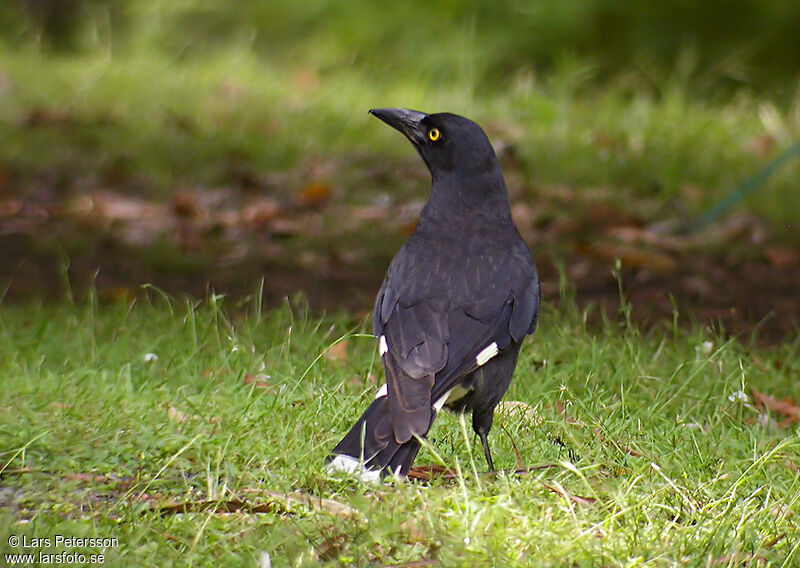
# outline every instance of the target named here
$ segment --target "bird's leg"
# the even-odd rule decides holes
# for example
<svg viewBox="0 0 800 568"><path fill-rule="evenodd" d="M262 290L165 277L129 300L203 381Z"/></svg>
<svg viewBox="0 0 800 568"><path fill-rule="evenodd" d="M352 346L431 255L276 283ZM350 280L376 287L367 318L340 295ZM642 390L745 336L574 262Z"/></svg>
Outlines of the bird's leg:
<svg viewBox="0 0 800 568"><path fill-rule="evenodd" d="M483 448L484 454L488 464L489 471L494 472L495 470L492 459L488 442L488 433L481 430L478 434L480 438Z"/></svg>
<svg viewBox="0 0 800 568"><path fill-rule="evenodd" d="M490 471L493 472L495 471L488 442L488 434L491 428L493 421L493 410L490 410L488 413L484 412L473 411L472 421L473 423L473 429L479 437L482 444L485 457Z"/></svg>

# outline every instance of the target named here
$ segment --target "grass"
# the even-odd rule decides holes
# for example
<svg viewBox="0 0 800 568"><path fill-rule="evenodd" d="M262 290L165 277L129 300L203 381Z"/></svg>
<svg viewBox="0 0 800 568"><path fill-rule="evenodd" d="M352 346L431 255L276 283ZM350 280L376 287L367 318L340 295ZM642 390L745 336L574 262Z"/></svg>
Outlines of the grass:
<svg viewBox="0 0 800 568"><path fill-rule="evenodd" d="M449 110L470 116L485 125L494 141L513 149L512 183L534 202L538 184L564 184L576 187L609 187L619 194L653 198L696 216L743 182L800 137L800 99L796 94L776 99L745 87L732 94L697 95L693 83L677 70L647 84L638 73L621 73L613 80L596 83L597 68L587 61L566 58L547 76L519 68L491 86L471 70L469 46L464 47L464 64L454 79L444 82L424 66L416 76L388 71L385 77L359 65L326 67L312 61L282 61L263 56L244 44L210 51L201 58L182 59L149 47L112 54L95 51L56 58L28 48L0 50L0 170L10 170L21 179L44 179L51 186L81 191L118 185L161 197L185 185L225 186L246 178L266 179L269 192L290 195L311 180L333 183L345 202L362 200L386 190L363 173L391 156L419 164L410 147L365 113L375 106L403 106L432 111ZM747 209L771 220L779 235L796 240L794 213L800 206L794 183L800 173L800 162L793 159L744 202ZM653 213L654 221L665 214L661 209Z"/></svg>
<svg viewBox="0 0 800 568"><path fill-rule="evenodd" d="M216 296L202 302L168 300L150 290L150 297L130 304L38 306L0 305L0 368L4 395L0 407L0 553L37 551L10 548L9 535L46 538L56 535L118 538L118 546L105 549L106 566L254 566L269 553L273 566L372 565L431 560L447 565L676 566L796 565L800 557L797 511L800 494L800 437L796 425L781 426L751 405L750 388L781 398L800 399L800 340L794 337L778 348L756 349L747 338L724 340L719 333L696 326L664 326L644 335L623 319L590 330L577 310L544 311L539 331L523 350L515 380L505 399L525 402L530 409L499 414L491 437L496 464L508 472L516 467L515 447L524 466L550 465L526 475L481 476L485 465L474 435L453 415L440 418L416 463L441 463L460 472L455 479L373 486L324 474L324 458L371 398L383 376L364 323L342 314L316 319L296 300L273 312L261 313L257 298L233 306ZM197 512L161 515L156 511L163 505L237 500L270 505L264 514ZM283 495L300 492L341 504L312 507L290 502ZM101 550L83 547L68 550L88 555Z"/></svg>

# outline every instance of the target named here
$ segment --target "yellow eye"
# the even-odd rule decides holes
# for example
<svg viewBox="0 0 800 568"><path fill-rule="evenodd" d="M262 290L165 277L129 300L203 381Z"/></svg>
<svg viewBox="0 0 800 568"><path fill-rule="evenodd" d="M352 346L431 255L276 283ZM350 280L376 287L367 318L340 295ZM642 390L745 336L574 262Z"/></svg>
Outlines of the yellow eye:
<svg viewBox="0 0 800 568"><path fill-rule="evenodd" d="M437 128L433 128L429 130L428 135L429 139L434 142L438 140L441 136L440 132Z"/></svg>

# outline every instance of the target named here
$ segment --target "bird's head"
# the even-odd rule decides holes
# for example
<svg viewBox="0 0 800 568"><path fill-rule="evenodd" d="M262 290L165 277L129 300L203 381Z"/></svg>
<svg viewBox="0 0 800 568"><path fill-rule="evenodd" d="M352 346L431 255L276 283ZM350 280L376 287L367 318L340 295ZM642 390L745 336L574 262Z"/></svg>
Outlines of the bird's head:
<svg viewBox="0 0 800 568"><path fill-rule="evenodd" d="M440 177L456 172L465 177L476 176L483 174L499 172L499 165L494 151L488 138L480 126L468 119L461 116L449 113L428 114L414 110L394 108L371 109L370 113L404 134L413 144L427 165L434 180Z"/></svg>

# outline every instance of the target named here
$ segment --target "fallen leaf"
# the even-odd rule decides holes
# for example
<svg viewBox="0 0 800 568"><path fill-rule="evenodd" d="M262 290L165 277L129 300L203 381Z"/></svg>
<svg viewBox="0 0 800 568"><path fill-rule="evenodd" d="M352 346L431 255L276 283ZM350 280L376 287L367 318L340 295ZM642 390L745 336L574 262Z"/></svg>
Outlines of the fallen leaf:
<svg viewBox="0 0 800 568"><path fill-rule="evenodd" d="M273 502L257 504L253 504L240 500L218 501L220 500L207 500L205 501L195 501L154 507L153 510L159 513L162 517L179 514L183 514L210 511L216 513L230 513L234 512L257 513L273 513L285 515L290 515L294 513L286 507L284 503Z"/></svg>
<svg viewBox="0 0 800 568"><path fill-rule="evenodd" d="M571 494L559 485L560 486L552 486L546 483L542 482L540 483L549 490L560 495L567 500L583 506L587 506L596 502L596 499L591 497L585 497Z"/></svg>
<svg viewBox="0 0 800 568"><path fill-rule="evenodd" d="M432 464L428 465L420 465L412 466L409 471L407 476L409 480L428 482L435 479L448 480L456 479L459 475L457 471L445 467L437 464ZM535 471L557 467L557 464L540 464L534 466L520 467L513 470L502 470L483 472L479 473L480 477L493 476L503 473L508 474L523 475Z"/></svg>
<svg viewBox="0 0 800 568"><path fill-rule="evenodd" d="M764 254L768 261L774 266L778 268L788 268L788 267L800 264L800 250L792 248L775 246L773 247L769 247L764 250Z"/></svg>
<svg viewBox="0 0 800 568"><path fill-rule="evenodd" d="M188 419L187 415L171 405L169 405L168 410L168 415L169 419L179 423L183 423Z"/></svg>
<svg viewBox="0 0 800 568"><path fill-rule="evenodd" d="M600 241L596 241L582 248L581 252L594 256L608 262L612 262L619 259L625 267L643 268L658 272L669 272L675 270L679 264L671 255L652 249L642 248L629 245L621 245Z"/></svg>
<svg viewBox="0 0 800 568"><path fill-rule="evenodd" d="M428 540L424 531L420 529L415 519L410 519L402 522L398 527L407 533L406 543L410 544L427 544Z"/></svg>
<svg viewBox="0 0 800 568"><path fill-rule="evenodd" d="M18 214L22 210L23 206L22 201L18 200L7 200L3 201L0 201L0 217L8 216L9 217ZM2 189L2 180L0 180L0 189ZM0 169L0 179L2 176L2 169Z"/></svg>
<svg viewBox="0 0 800 568"><path fill-rule="evenodd" d="M68 125L74 123L74 117L67 112L59 109L44 107L32 107L21 120L23 126L28 127L56 126L63 125Z"/></svg>
<svg viewBox="0 0 800 568"><path fill-rule="evenodd" d="M204 216L206 212L203 209L195 192L188 190L179 190L172 196L172 208L177 216L188 219L196 219Z"/></svg>
<svg viewBox="0 0 800 568"><path fill-rule="evenodd" d="M270 221L276 217L279 213L281 208L277 201L270 199L260 199L244 207L241 213L241 217L245 223L252 225L260 225Z"/></svg>
<svg viewBox="0 0 800 568"><path fill-rule="evenodd" d="M293 73L292 78L293 85L297 90L309 92L315 91L319 88L320 82L320 78L315 68L309 67L302 67Z"/></svg>
<svg viewBox="0 0 800 568"><path fill-rule="evenodd" d="M325 205L329 200L332 194L332 187L328 184L319 182L315 182L308 185L301 190L297 197L297 204L302 207L313 208Z"/></svg>
<svg viewBox="0 0 800 568"><path fill-rule="evenodd" d="M329 361L342 363L348 361L348 345L349 341L345 339L330 346L324 353L323 358Z"/></svg>
<svg viewBox="0 0 800 568"><path fill-rule="evenodd" d="M765 135L756 136L747 141L745 145L745 148L758 157L763 158L773 150L776 145L776 141L774 137L768 134L763 134Z"/></svg>
<svg viewBox="0 0 800 568"><path fill-rule="evenodd" d="M411 467L407 475L408 479L420 481L430 481L435 478L444 479L453 479L458 477L458 472L437 464L431 464L429 465L419 465Z"/></svg>
<svg viewBox="0 0 800 568"><path fill-rule="evenodd" d="M556 412L564 417L567 422L571 424L582 425L582 423L567 413L564 406L560 400L555 400L555 406Z"/></svg>
<svg viewBox="0 0 800 568"><path fill-rule="evenodd" d="M254 384L256 388L264 389L269 388L269 384L267 381L268 376L263 374L258 374L254 375L247 373L244 377L244 384L248 385L250 384Z"/></svg>
<svg viewBox="0 0 800 568"><path fill-rule="evenodd" d="M300 491L288 494L284 494L268 491L265 493L276 499L285 499L288 504L300 504L316 511L321 511L337 517L354 517L359 516L358 510L348 505L334 500L313 496L305 492Z"/></svg>
<svg viewBox="0 0 800 568"><path fill-rule="evenodd" d="M339 517L353 517L360 516L359 512L354 508L346 504L331 499L327 499L311 495L303 491L299 491L290 493L281 493L268 490L254 489L249 489L244 491L251 494L262 495L284 502L288 505L300 505L311 508L316 511L321 511Z"/></svg>
<svg viewBox="0 0 800 568"><path fill-rule="evenodd" d="M793 515L794 511L787 505L783 503L779 503L774 505L770 509L770 514L776 517L788 517Z"/></svg>
<svg viewBox="0 0 800 568"><path fill-rule="evenodd" d="M162 516L210 511L216 513L230 513L234 512L255 513L271 513L283 515L292 515L296 513L295 508L299 504L315 511L321 511L339 517L350 517L357 516L358 512L348 505L328 499L318 498L303 492L298 492L287 494L269 491L258 491L258 494L266 496L270 499L264 502L254 503L240 499L233 499L225 501L215 500L191 501L163 506L156 506L151 509L157 512Z"/></svg>
<svg viewBox="0 0 800 568"><path fill-rule="evenodd" d="M800 406L790 399L778 400L754 389L750 389L753 399L757 406L786 417L788 423L795 422L800 422Z"/></svg>
<svg viewBox="0 0 800 568"><path fill-rule="evenodd" d="M319 560L328 561L336 560L344 549L347 542L347 535L339 532L332 533L330 532L326 532L323 540L315 549L316 556Z"/></svg>
<svg viewBox="0 0 800 568"><path fill-rule="evenodd" d="M609 234L622 242L630 245L643 244L674 251L678 251L687 247L687 240L676 237L660 234L650 227L628 226L620 226L609 229Z"/></svg>

